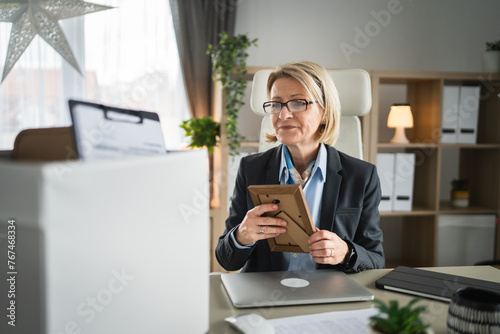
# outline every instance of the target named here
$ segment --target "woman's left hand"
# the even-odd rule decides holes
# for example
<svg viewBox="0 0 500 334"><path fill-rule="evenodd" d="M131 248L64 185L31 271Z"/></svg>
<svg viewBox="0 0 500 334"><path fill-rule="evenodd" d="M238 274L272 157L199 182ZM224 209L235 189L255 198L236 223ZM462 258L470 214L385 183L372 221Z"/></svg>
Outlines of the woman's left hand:
<svg viewBox="0 0 500 334"><path fill-rule="evenodd" d="M348 244L336 234L327 230L320 230L316 227L316 232L311 235L308 240L310 253L316 263L323 264L337 265L343 262L349 250Z"/></svg>

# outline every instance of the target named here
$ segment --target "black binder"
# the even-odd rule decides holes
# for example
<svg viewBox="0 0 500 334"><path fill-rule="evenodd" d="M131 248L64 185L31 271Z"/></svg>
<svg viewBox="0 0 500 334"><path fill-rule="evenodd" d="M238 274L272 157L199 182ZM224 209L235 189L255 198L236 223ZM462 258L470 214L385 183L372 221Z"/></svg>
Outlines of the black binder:
<svg viewBox="0 0 500 334"><path fill-rule="evenodd" d="M414 295L449 302L454 292L459 288L463 288L469 286L482 289L491 290L500 293L500 283L454 275L434 272L429 270L417 269L403 266L399 266L375 282L377 288Z"/></svg>

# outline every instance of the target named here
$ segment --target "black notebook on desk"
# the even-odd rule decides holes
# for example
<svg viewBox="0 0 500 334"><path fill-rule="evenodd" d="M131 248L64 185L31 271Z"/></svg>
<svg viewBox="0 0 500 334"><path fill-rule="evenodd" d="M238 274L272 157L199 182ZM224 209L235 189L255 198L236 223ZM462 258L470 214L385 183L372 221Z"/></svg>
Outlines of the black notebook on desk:
<svg viewBox="0 0 500 334"><path fill-rule="evenodd" d="M401 266L399 266L375 282L377 288L419 296L449 302L453 294L458 288L462 288L470 286L477 288L492 290L500 293L500 283L470 278L454 275L434 272L432 271Z"/></svg>

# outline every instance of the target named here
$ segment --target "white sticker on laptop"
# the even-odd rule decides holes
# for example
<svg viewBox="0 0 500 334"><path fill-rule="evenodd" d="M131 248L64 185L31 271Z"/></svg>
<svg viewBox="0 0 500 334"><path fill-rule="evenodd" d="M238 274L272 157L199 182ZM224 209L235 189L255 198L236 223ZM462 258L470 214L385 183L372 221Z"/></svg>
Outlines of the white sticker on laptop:
<svg viewBox="0 0 500 334"><path fill-rule="evenodd" d="M285 279L282 279L280 283L285 286L287 287L294 288L300 288L307 287L309 284L310 283L306 280L298 278L289 278Z"/></svg>

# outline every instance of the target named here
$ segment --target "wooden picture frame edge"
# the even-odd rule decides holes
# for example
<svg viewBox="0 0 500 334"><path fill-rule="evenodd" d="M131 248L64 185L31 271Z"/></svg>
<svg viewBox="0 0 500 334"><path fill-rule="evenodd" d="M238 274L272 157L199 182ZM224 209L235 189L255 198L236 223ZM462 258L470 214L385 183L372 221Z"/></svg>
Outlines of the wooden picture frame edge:
<svg viewBox="0 0 500 334"><path fill-rule="evenodd" d="M272 217L281 212L284 212L289 219L285 219L290 225L292 223L297 225L304 233L303 235L297 228L293 228L297 233L289 234L289 238L293 239L296 244L281 244L276 241L276 238L267 238L269 246L272 251L309 253L309 249L301 246L295 241L305 237L305 235L309 236L314 233L315 229L309 209L301 185L282 185L275 184L271 185L252 185L248 187L248 190L253 203L256 206L267 203L261 201L260 196L265 195L268 197L272 196L277 197L281 195L291 195L294 199L294 203L278 203L279 209L265 214L263 215ZM299 218L294 218L300 221L302 224L297 223L286 210L290 205L296 207L300 213ZM300 240L302 245L306 245L303 240ZM268 203L272 203L271 198Z"/></svg>

